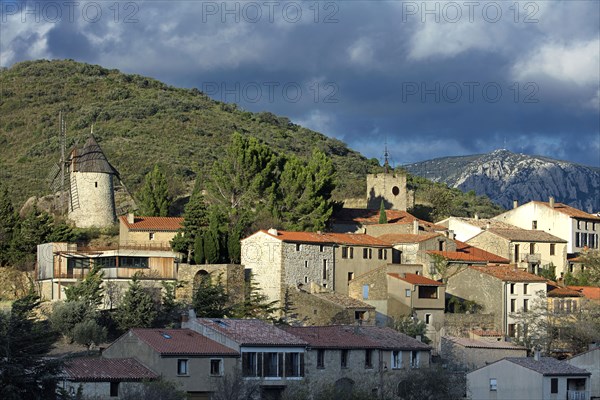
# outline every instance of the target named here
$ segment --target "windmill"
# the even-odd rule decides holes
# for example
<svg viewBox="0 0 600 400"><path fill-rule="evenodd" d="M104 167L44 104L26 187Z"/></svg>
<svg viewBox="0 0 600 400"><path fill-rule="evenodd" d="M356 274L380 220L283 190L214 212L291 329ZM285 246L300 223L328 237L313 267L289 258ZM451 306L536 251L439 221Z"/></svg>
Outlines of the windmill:
<svg viewBox="0 0 600 400"><path fill-rule="evenodd" d="M60 192L60 213L67 213L69 219L74 222L77 227L105 227L110 226L115 222L117 213L115 205L115 184L118 183L119 188L129 199L122 207L122 213L127 212L128 209L135 208L135 204L125 185L121 180L118 172L108 161L104 153L93 135L93 125L87 141L79 148L76 144L67 154L66 147L66 125L61 111L59 119L59 139L61 155L59 162L52 167L49 175L50 187L54 193Z"/></svg>

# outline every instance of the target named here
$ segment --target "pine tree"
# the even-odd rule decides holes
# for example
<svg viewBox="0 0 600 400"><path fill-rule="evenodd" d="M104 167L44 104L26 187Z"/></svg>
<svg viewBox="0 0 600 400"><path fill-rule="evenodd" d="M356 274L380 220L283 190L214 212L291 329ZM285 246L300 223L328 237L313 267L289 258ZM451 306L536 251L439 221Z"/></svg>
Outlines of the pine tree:
<svg viewBox="0 0 600 400"><path fill-rule="evenodd" d="M214 229L210 229L203 235L203 242L205 261L208 264L214 264L219 262L220 257L218 232Z"/></svg>
<svg viewBox="0 0 600 400"><path fill-rule="evenodd" d="M38 244L45 243L52 232L52 218L48 213L41 211L35 206L18 225L17 229L13 232L10 251L10 259L12 264L18 268L24 270L30 270L34 268L36 253Z"/></svg>
<svg viewBox="0 0 600 400"><path fill-rule="evenodd" d="M166 216L168 215L171 199L169 194L167 181L165 176L159 166L155 165L152 171L147 174L143 186L138 194L139 202L139 213L145 216Z"/></svg>
<svg viewBox="0 0 600 400"><path fill-rule="evenodd" d="M125 294L115 313L115 320L119 328L124 331L133 328L144 328L151 327L155 320L157 315L156 307L152 297L144 287L140 283L137 272L133 277L128 290Z"/></svg>
<svg viewBox="0 0 600 400"><path fill-rule="evenodd" d="M245 299L241 304L237 304L234 308L234 316L237 318L255 318L272 321L277 321L277 314L280 310L277 305L277 301L269 301L268 297L263 293L258 284L254 279L253 275L251 274L245 286Z"/></svg>
<svg viewBox="0 0 600 400"><path fill-rule="evenodd" d="M59 359L46 357L59 335L49 329L48 323L36 318L35 311L41 302L39 298L32 290L28 295L14 302L10 314L0 312L0 398L8 400L17 399L49 399L55 397L56 384L62 367Z"/></svg>
<svg viewBox="0 0 600 400"><path fill-rule="evenodd" d="M18 228L18 217L15 211L7 188L0 181L0 266L4 266L8 264L9 260L9 251L14 231Z"/></svg>
<svg viewBox="0 0 600 400"><path fill-rule="evenodd" d="M96 309L102 304L104 296L103 281L103 276L104 274L100 266L94 265L84 279L75 285L65 287L65 293L67 302L78 301L84 302L89 308Z"/></svg>
<svg viewBox="0 0 600 400"><path fill-rule="evenodd" d="M189 201L186 205L183 216L184 220L180 231L171 242L172 248L176 251L187 254L188 263L192 260L192 254L199 249L197 241L197 237L201 237L208 223L207 209L205 200L200 185L200 181L198 178ZM194 260L197 258L201 259L200 263L204 263L204 255L198 257L194 256Z"/></svg>
<svg viewBox="0 0 600 400"><path fill-rule="evenodd" d="M195 311L197 316L201 318L222 318L229 315L230 311L228 305L229 297L223 285L222 285L220 276L217 282L213 284L210 275L204 275L201 279L193 296L192 307Z"/></svg>
<svg viewBox="0 0 600 400"><path fill-rule="evenodd" d="M379 219L379 224L387 224L387 218L384 201L383 198L381 201Z"/></svg>

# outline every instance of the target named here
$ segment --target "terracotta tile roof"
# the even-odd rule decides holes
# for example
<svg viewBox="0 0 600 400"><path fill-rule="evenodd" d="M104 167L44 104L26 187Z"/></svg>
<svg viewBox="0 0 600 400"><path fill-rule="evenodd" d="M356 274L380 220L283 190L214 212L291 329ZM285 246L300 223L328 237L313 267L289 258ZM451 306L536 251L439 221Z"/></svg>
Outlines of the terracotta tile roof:
<svg viewBox="0 0 600 400"><path fill-rule="evenodd" d="M587 376L592 375L588 371L574 366L564 361L562 361L549 357L540 357L540 360L538 361L531 357L508 357L503 359L505 360L537 372L545 376L563 376L567 375L572 376L578 376L582 375Z"/></svg>
<svg viewBox="0 0 600 400"><path fill-rule="evenodd" d="M344 245L372 246L373 247L390 247L390 244L387 242L372 236L364 234L342 233L326 233L304 232L283 231L278 230L276 235L270 233L266 230L259 231L265 233L284 242L299 243L333 244Z"/></svg>
<svg viewBox="0 0 600 400"><path fill-rule="evenodd" d="M529 230L514 228L516 229L500 229L493 228L486 230L489 232L497 235L512 241L529 242L536 242L559 243L566 243L567 241L550 234L544 231L538 230Z"/></svg>
<svg viewBox="0 0 600 400"><path fill-rule="evenodd" d="M379 210L362 209L352 208L342 208L341 210L337 211L333 217L333 220L337 223L354 223L366 225L377 224L379 223ZM406 211L394 210L386 210L387 223L411 223L418 219Z"/></svg>
<svg viewBox="0 0 600 400"><path fill-rule="evenodd" d="M547 281L547 297L583 297L583 294L573 289L566 287L560 286L555 282L551 281Z"/></svg>
<svg viewBox="0 0 600 400"><path fill-rule="evenodd" d="M156 351L162 355L189 355L208 356L212 355L233 356L240 355L236 351L204 336L190 329L147 329L135 328L130 330L128 334L136 336Z"/></svg>
<svg viewBox="0 0 600 400"><path fill-rule="evenodd" d="M151 380L158 379L159 375L144 366L133 358L123 358L111 359L99 357L93 358L87 357L85 358L75 358L66 362L63 369L66 379L73 381L80 381L84 382L95 381L132 381Z"/></svg>
<svg viewBox="0 0 600 400"><path fill-rule="evenodd" d="M414 285L433 286L443 286L444 284L440 282L430 279L420 275L409 273L402 274L396 273L388 273L389 276L396 278Z"/></svg>
<svg viewBox="0 0 600 400"><path fill-rule="evenodd" d="M156 231L176 231L181 229L184 218L176 217L155 217L135 216L133 225L127 221L127 216L120 216L120 220L127 226L129 230L140 230L145 231L149 230Z"/></svg>
<svg viewBox="0 0 600 400"><path fill-rule="evenodd" d="M501 221L495 219L491 219L481 218L479 219L462 217L451 217L451 219L457 220L471 225L482 229L486 229L489 223L490 228L499 229L518 229L517 227L511 224Z"/></svg>
<svg viewBox="0 0 600 400"><path fill-rule="evenodd" d="M583 211L570 206L566 205L562 203L555 203L553 209L559 212L575 218L586 219L591 220L600 221L600 217ZM551 208L548 202L532 201L532 203L545 206Z"/></svg>
<svg viewBox="0 0 600 400"><path fill-rule="evenodd" d="M546 282L545 278L520 270L516 269L512 266L472 266L468 268L484 273L497 278L504 281L515 282Z"/></svg>
<svg viewBox="0 0 600 400"><path fill-rule="evenodd" d="M502 332L497 330L492 330L474 329L476 330L471 330L471 333L478 336L483 337L491 337L504 336Z"/></svg>
<svg viewBox="0 0 600 400"><path fill-rule="evenodd" d="M288 332L303 339L311 348L344 349L387 349L410 350L430 350L429 346L413 338L387 327L365 326L337 325L330 326L311 326L307 327L291 326L281 327Z"/></svg>
<svg viewBox="0 0 600 400"><path fill-rule="evenodd" d="M600 301L600 287L582 286L573 286L569 285L568 288L571 289L575 290L582 294L586 299Z"/></svg>
<svg viewBox="0 0 600 400"><path fill-rule="evenodd" d="M503 341L487 341L456 337L444 336L444 338L463 347L470 348L494 349L513 350L527 350L527 348L522 346L516 345L512 343Z"/></svg>
<svg viewBox="0 0 600 400"><path fill-rule="evenodd" d="M391 234L386 234L378 236L378 238L384 241L388 242L392 244L403 243L417 243L431 239L443 235L439 233L410 234L401 234L389 233Z"/></svg>
<svg viewBox="0 0 600 400"><path fill-rule="evenodd" d="M427 251L428 254L437 254L442 256L451 261L462 261L474 263L508 264L510 261L507 259L460 241L455 240L456 246L456 251Z"/></svg>
<svg viewBox="0 0 600 400"><path fill-rule="evenodd" d="M375 307L369 304L359 300L355 299L343 294L334 292L324 292L322 293L313 293L313 295L317 297L325 300L348 309L375 309Z"/></svg>
<svg viewBox="0 0 600 400"><path fill-rule="evenodd" d="M221 333L235 341L240 345L249 346L305 346L306 342L275 326L257 319L219 319L197 318L198 323L211 328Z"/></svg>

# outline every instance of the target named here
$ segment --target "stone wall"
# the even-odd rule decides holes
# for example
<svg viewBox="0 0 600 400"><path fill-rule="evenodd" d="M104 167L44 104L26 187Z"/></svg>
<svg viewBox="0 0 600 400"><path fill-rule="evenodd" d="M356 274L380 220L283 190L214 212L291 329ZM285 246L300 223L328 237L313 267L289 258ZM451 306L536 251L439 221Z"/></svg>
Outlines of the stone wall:
<svg viewBox="0 0 600 400"><path fill-rule="evenodd" d="M334 289L334 251L333 246L327 245L308 244L302 243L299 246L293 243L282 243L283 281L283 285L290 285L296 287L300 284L304 285L308 285L312 283L330 289ZM275 277L270 278L275 280Z"/></svg>
<svg viewBox="0 0 600 400"><path fill-rule="evenodd" d="M186 301L192 301L194 285L203 274L210 274L213 281L220 279L226 290L230 298L230 302L235 303L241 302L244 297L245 277L244 270L244 266L239 264L203 264L199 265L179 264L178 275L178 282L181 286L177 290L177 298Z"/></svg>
<svg viewBox="0 0 600 400"><path fill-rule="evenodd" d="M69 220L73 221L77 227L83 228L96 227L108 227L114 224L116 219L113 183L113 176L110 174L82 172L75 172L70 174L71 188L76 188L76 195L73 191L70 201L69 210L74 209L68 213Z"/></svg>
<svg viewBox="0 0 600 400"><path fill-rule="evenodd" d="M454 364L463 366L469 370L473 370L506 357L527 357L527 349L518 347L510 348L491 348L493 344L488 348L464 347L444 337L441 340L441 356Z"/></svg>
<svg viewBox="0 0 600 400"><path fill-rule="evenodd" d="M367 209L379 209L383 199L386 209L392 209L406 211L408 207L409 200L406 185L406 175L402 173L383 173L379 174L371 174L367 175Z"/></svg>
<svg viewBox="0 0 600 400"><path fill-rule="evenodd" d="M462 337L469 338L469 332L476 329L491 330L496 330L496 316L493 314L481 314L477 313L473 314L451 313L447 313L443 316L445 317L445 322L443 330L446 336Z"/></svg>

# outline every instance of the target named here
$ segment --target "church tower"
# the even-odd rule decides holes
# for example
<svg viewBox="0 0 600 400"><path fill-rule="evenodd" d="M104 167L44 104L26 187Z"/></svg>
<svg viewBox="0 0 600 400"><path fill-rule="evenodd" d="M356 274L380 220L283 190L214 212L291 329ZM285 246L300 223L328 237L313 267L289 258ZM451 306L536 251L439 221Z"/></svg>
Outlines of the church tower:
<svg viewBox="0 0 600 400"><path fill-rule="evenodd" d="M69 156L68 218L78 227L84 228L93 227L107 227L115 223L116 217L113 180L118 177L118 172L109 162L94 137L90 135L83 147L74 149Z"/></svg>
<svg viewBox="0 0 600 400"><path fill-rule="evenodd" d="M396 172L389 166L389 154L386 145L384 156L384 172L377 174L367 174L367 208L375 210L380 209L382 199L386 209L406 211L409 204L409 198L406 183L407 183L406 174L401 172Z"/></svg>

